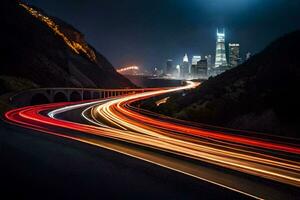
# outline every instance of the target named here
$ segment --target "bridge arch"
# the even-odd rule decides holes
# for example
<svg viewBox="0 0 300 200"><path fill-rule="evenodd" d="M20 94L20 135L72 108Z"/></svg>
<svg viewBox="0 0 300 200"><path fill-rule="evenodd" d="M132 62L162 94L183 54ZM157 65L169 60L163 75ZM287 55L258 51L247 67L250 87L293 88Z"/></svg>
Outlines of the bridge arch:
<svg viewBox="0 0 300 200"><path fill-rule="evenodd" d="M58 92L54 95L53 100L53 102L67 102L68 100L66 94L65 94L62 92Z"/></svg>
<svg viewBox="0 0 300 200"><path fill-rule="evenodd" d="M81 94L77 91L73 91L70 95L70 101L74 102L77 101L81 101L82 99Z"/></svg>
<svg viewBox="0 0 300 200"><path fill-rule="evenodd" d="M50 100L49 99L45 94L41 93L36 93L38 94L34 94L31 99L30 104L30 105L34 105L45 104L50 103Z"/></svg>

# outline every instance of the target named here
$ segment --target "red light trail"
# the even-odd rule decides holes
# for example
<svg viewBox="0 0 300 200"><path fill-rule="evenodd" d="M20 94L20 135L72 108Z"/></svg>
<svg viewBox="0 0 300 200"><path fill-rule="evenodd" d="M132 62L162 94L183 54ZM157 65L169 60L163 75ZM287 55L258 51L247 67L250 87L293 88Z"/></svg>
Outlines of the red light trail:
<svg viewBox="0 0 300 200"><path fill-rule="evenodd" d="M221 167L287 184L298 187L300 186L300 166L298 161L300 153L300 149L297 144L285 143L270 139L266 140L255 135L251 137L240 134L233 134L220 131L203 129L187 125L182 123L177 119L163 120L165 117L154 114L144 115L145 111L136 109L130 105L134 102L154 96L196 87L198 84L189 81L188 85L176 88L163 89L98 101L83 102L75 103L61 103L32 106L9 111L5 115L9 122L23 127L45 132L46 133L86 143L115 151L169 168L222 186L241 193L257 198L244 188L240 188L237 184L224 181L216 181L213 175L209 178L205 178L199 172L194 170L186 165L182 165L173 161L171 162L166 158L163 159L158 156L154 157L151 153L142 153L132 147L122 148L113 144L109 144L102 141L89 138L86 136L98 136L120 141L152 149L156 151L167 152L176 156L209 163ZM79 116L86 120L86 123L79 123L74 120L69 121L57 118L57 116L64 113L76 109L81 109ZM78 131L85 136L75 135L70 131Z"/></svg>

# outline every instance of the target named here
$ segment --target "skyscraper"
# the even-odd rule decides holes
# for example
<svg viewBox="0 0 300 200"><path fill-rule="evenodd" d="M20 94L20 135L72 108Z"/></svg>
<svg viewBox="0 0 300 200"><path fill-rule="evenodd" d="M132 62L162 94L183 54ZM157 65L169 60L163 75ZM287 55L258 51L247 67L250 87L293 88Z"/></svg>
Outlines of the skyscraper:
<svg viewBox="0 0 300 200"><path fill-rule="evenodd" d="M190 73L192 77L195 77L196 73L196 71L197 63L201 60L201 56L193 56L192 59L192 64L190 68Z"/></svg>
<svg viewBox="0 0 300 200"><path fill-rule="evenodd" d="M208 66L207 59L201 59L197 64L196 73L198 78L203 79L207 79L208 77Z"/></svg>
<svg viewBox="0 0 300 200"><path fill-rule="evenodd" d="M225 30L224 28L222 34L217 28L217 34L216 51L215 64L215 68L217 68L221 66L227 66L226 52L225 43Z"/></svg>
<svg viewBox="0 0 300 200"><path fill-rule="evenodd" d="M229 43L229 67L232 68L233 68L240 64L240 45L237 43Z"/></svg>
<svg viewBox="0 0 300 200"><path fill-rule="evenodd" d="M173 66L173 60L172 59L168 59L166 64L166 68L165 73L166 75L170 75L173 74L174 71Z"/></svg>
<svg viewBox="0 0 300 200"><path fill-rule="evenodd" d="M198 61L202 60L201 59L201 56L193 56L192 59L192 65L197 65Z"/></svg>
<svg viewBox="0 0 300 200"><path fill-rule="evenodd" d="M185 56L183 58L183 62L187 62L188 63L189 62L188 55L186 53Z"/></svg>
<svg viewBox="0 0 300 200"><path fill-rule="evenodd" d="M189 60L187 54L185 54L185 56L183 58L183 62L181 66L180 67L180 74L181 78L187 78L188 75L190 70L189 67Z"/></svg>

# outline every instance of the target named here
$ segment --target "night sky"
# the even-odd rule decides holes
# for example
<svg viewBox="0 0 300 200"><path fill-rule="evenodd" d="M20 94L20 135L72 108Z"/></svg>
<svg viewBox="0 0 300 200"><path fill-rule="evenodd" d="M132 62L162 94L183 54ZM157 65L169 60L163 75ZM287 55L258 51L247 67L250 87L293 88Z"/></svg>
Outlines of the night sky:
<svg viewBox="0 0 300 200"><path fill-rule="evenodd" d="M216 27L226 27L226 42L240 42L243 56L248 51L255 53L260 51L270 42L283 34L300 28L300 0L27 0L27 2L43 9L49 14L60 18L71 24L86 35L86 40L111 61L115 67L131 65L138 65L149 69L155 66L164 66L167 58L175 59L175 64L180 61L186 52L189 56L196 55L214 54Z"/></svg>

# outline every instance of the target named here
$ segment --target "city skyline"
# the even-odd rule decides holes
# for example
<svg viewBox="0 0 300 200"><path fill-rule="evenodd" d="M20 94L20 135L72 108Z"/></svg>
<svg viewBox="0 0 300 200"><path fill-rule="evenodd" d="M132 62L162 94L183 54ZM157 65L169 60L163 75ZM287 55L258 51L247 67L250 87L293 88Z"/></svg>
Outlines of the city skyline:
<svg viewBox="0 0 300 200"><path fill-rule="evenodd" d="M244 56L248 52L256 53L262 50L273 40L288 32L291 32L300 26L299 20L294 20L299 16L298 11L300 7L300 3L295 1L273 0L265 0L261 1L255 0L227 0L223 1L219 0L198 0L182 1L178 0L172 1L168 0L164 1L139 1L135 0L120 2L115 0L98 2L94 0L80 1L66 1L58 3L48 0L43 1L33 0L26 1L43 9L48 13L65 20L84 33L88 42L95 46L97 50L110 60L115 67L137 65L147 69L150 69L156 66L164 66L166 57L178 58L173 62L178 64L182 56L186 53L189 55L208 54L213 55L215 46L214 42L216 27L226 27L226 33L227 41L236 42L231 39L235 38L244 47L240 54ZM110 19L109 22L105 19Z"/></svg>
<svg viewBox="0 0 300 200"><path fill-rule="evenodd" d="M221 29L217 28L216 33L216 40L215 38L216 46L213 58L211 54L204 53L203 55L197 54L189 55L185 53L182 61L177 63L180 67L180 73L177 73L175 68L173 68L173 62L174 58L168 58L166 63L162 66L156 66L155 69L159 68L163 71L161 75L168 77L184 79L199 78L206 79L210 77L210 76L214 76L224 72L229 69L236 67L244 61L249 59L250 51L245 55L240 55L240 43L236 42L226 41L226 35L225 28ZM179 60L176 57L175 60Z"/></svg>

